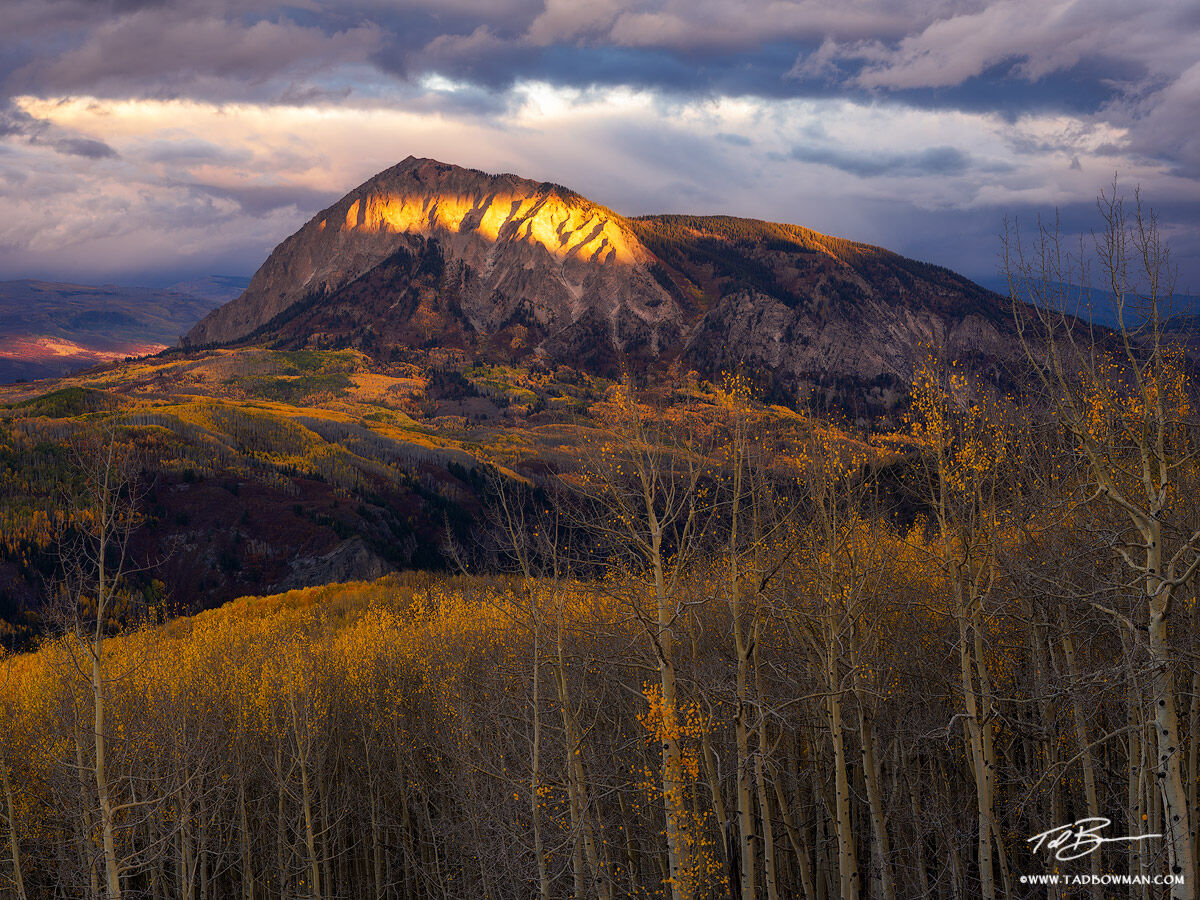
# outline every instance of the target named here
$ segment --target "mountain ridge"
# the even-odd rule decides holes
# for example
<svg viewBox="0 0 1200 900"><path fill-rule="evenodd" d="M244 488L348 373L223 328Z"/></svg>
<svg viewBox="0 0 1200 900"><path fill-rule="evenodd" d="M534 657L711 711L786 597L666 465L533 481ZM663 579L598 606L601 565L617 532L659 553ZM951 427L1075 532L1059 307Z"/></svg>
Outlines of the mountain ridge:
<svg viewBox="0 0 1200 900"><path fill-rule="evenodd" d="M352 347L383 355L436 342L503 361L588 361L603 372L681 362L706 374L737 366L761 370L788 395L802 396L833 380L895 387L908 378L922 345L939 344L953 355L976 355L989 365L1014 353L1009 311L998 296L948 269L910 259L872 245L821 234L801 226L724 216L659 215L627 218L565 187L509 174L494 175L433 160L411 157L363 182L278 245L239 297L202 319L183 340L185 348L218 345L253 339L295 349ZM875 398L887 407L896 398Z"/></svg>

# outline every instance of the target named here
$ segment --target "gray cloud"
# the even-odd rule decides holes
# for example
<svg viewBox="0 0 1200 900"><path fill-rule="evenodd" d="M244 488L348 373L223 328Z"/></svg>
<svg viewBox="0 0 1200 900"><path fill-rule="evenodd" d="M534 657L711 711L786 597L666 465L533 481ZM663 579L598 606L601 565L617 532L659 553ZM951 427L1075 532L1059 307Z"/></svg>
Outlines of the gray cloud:
<svg viewBox="0 0 1200 900"><path fill-rule="evenodd" d="M246 215L258 217L280 210L293 209L303 214L309 215L333 203L343 194L339 191L324 191L289 185L260 185L233 187L215 185L193 184L192 188L201 194L234 201Z"/></svg>
<svg viewBox="0 0 1200 900"><path fill-rule="evenodd" d="M391 5L374 0L323 0L287 7L265 0L131 0L97 3L82 0L12 0L6 7L6 36L0 39L0 91L19 92L310 102L392 93L432 72L471 81L490 91L503 91L522 78L568 84L629 84L688 94L752 94L766 97L892 94L911 104L978 109L996 107L1018 115L1022 106L1081 108L1102 115L1104 106L1145 118L1200 56L1200 27L1191 8L1149 0L901 0L885 5L869 0L546 0L415 0ZM379 83L364 85L363 74L374 69Z"/></svg>
<svg viewBox="0 0 1200 900"><path fill-rule="evenodd" d="M73 46L41 54L10 72L4 83L9 93L85 93L107 95L193 96L226 99L261 96L278 89L289 79L326 72L337 66L365 62L380 47L381 35L378 27L367 22L331 32L320 27L300 25L285 18L245 22L227 19L191 5L184 9L149 6L94 23Z"/></svg>
<svg viewBox="0 0 1200 900"><path fill-rule="evenodd" d="M1195 125L1200 119L1200 62L1195 62L1176 79L1140 103L1130 104L1113 117L1130 129L1130 149L1146 155L1170 160L1178 174L1194 179L1200 179L1200 133Z"/></svg>
<svg viewBox="0 0 1200 900"><path fill-rule="evenodd" d="M91 159L101 159L112 158L118 155L114 149L105 142L88 138L60 138L45 142L59 153L78 156Z"/></svg>
<svg viewBox="0 0 1200 900"><path fill-rule="evenodd" d="M0 101L0 138L20 138L33 145L46 146L61 154L92 159L104 159L118 156L117 152L106 142L92 138L75 136L36 118L8 103Z"/></svg>
<svg viewBox="0 0 1200 900"><path fill-rule="evenodd" d="M177 164L202 163L244 163L250 159L250 153L240 148L226 148L205 140L194 138L181 140L159 140L152 143L143 150L143 158L149 162Z"/></svg>
<svg viewBox="0 0 1200 900"><path fill-rule="evenodd" d="M0 104L0 138L16 136L25 137L29 135L32 130L36 130L36 121L26 113L12 106Z"/></svg>
<svg viewBox="0 0 1200 900"><path fill-rule="evenodd" d="M793 159L804 162L827 165L848 173L866 178L891 176L957 175L967 171L971 164L971 158L965 153L951 146L940 146L909 153L864 153L842 148L801 145L793 148L790 155Z"/></svg>

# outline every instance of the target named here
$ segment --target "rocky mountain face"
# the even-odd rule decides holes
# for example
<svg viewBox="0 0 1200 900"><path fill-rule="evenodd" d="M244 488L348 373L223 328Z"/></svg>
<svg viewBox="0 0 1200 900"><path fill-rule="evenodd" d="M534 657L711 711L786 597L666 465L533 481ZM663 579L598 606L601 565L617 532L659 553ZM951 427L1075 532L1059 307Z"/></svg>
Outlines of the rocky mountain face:
<svg viewBox="0 0 1200 900"><path fill-rule="evenodd" d="M562 187L412 157L374 177L322 212L276 248L241 296L207 316L185 336L187 347L257 341L288 348L353 346L384 357L402 347L455 347L504 361L541 360L591 367L607 374L629 366L656 366L678 361L709 375L738 365L762 372L771 384L793 396L845 382L881 396L909 377L922 344L939 343L952 354L994 362L1013 352L1009 315L1000 298L952 272L863 244L832 238L800 227L724 217L656 216L627 219Z"/></svg>

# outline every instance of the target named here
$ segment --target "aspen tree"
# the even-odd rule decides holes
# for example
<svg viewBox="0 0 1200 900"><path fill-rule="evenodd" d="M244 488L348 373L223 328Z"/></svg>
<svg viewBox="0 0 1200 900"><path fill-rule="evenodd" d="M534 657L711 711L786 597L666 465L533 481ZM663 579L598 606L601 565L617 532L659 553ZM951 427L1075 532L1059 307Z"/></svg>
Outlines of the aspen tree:
<svg viewBox="0 0 1200 900"><path fill-rule="evenodd" d="M689 900L697 893L692 874L694 837L687 800L688 789L681 751L681 727L676 668L680 621L688 605L681 587L701 548L701 539L711 501L702 482L708 456L687 418L687 408L653 409L639 402L628 380L614 391L600 447L588 464L583 489L596 505L597 514L588 525L602 543L616 552L612 564L619 572L634 564L635 585L648 589L651 608L647 612L637 597L630 604L650 643L659 679L653 711L663 718L653 731L661 737L661 786L668 860L666 880L673 900Z"/></svg>
<svg viewBox="0 0 1200 900"><path fill-rule="evenodd" d="M76 446L75 460L79 481L79 494L70 500L76 507L79 524L76 538L68 541L62 556L64 573L62 614L84 656L81 665L90 682L90 731L86 747L91 776L94 781L104 873L104 890L107 900L120 900L122 869L117 847L118 817L126 807L113 798L114 782L108 767L112 737L108 716L109 693L115 681L125 673L110 672L104 644L114 628L125 589L123 581L130 573L129 541L140 520L134 461L115 423L107 422L95 433Z"/></svg>
<svg viewBox="0 0 1200 900"><path fill-rule="evenodd" d="M728 521L727 570L724 589L732 626L736 667L734 727L736 747L736 815L739 840L732 849L740 876L740 897L757 897L757 837L762 833L764 857L768 862L766 893L773 900L777 894L773 865L774 842L768 843L770 827L757 827L753 787L762 783L761 770L765 753L765 712L761 706L761 691L754 691L758 643L764 620L761 592L764 588L762 508L769 503L767 486L753 453L755 439L762 440L764 435L753 436L748 387L741 378L730 378L719 396L727 418L725 435L727 483L721 497ZM757 754L751 753L750 733L758 738ZM765 812L764 799L760 795L758 809ZM759 722L749 721L753 713Z"/></svg>
<svg viewBox="0 0 1200 900"><path fill-rule="evenodd" d="M504 553L511 557L522 579L526 601L527 626L533 639L534 741L532 751L531 798L536 847L539 857L539 890L547 897L550 889L540 825L543 790L540 769L540 720L537 685L542 663L541 648L545 631L551 632L544 640L553 640L552 651L547 658L557 698L565 745L565 770L572 829L579 852L573 862L577 895L585 894L582 860L586 860L592 886L600 900L609 900L612 894L611 866L593 806L584 760L584 736L577 717L576 702L569 688L566 642L568 590L564 586L570 549L567 531L560 526L560 513L569 500L555 492L542 499L493 475L491 487L496 498L498 528Z"/></svg>
<svg viewBox="0 0 1200 900"><path fill-rule="evenodd" d="M848 486L857 462L814 424L803 453L801 484L808 502L805 544L808 548L803 577L808 582L813 604L809 627L800 629L823 675L824 714L833 758L833 798L830 813L837 843L837 874L840 900L856 899L863 890L852 810L851 781L844 708L853 665L845 656L864 583L854 535L860 509L857 490Z"/></svg>
<svg viewBox="0 0 1200 900"><path fill-rule="evenodd" d="M996 868L1000 869L1003 893L1011 893L1005 844L995 818L997 762L995 739L997 709L987 649L985 604L996 581L1002 510L998 501L1008 440L1001 417L961 369L932 355L918 369L913 380L912 428L930 460L926 490L936 529L941 575L948 589L948 603L957 628L960 687L976 794L978 862L981 894L985 900L997 897Z"/></svg>

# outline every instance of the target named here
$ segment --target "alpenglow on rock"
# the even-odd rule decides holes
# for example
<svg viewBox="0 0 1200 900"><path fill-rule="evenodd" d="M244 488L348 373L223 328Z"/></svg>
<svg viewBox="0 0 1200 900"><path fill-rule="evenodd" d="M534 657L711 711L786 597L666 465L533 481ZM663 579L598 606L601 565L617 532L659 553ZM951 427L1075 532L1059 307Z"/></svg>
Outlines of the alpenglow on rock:
<svg viewBox="0 0 1200 900"><path fill-rule="evenodd" d="M203 319L187 336L187 344L222 343L242 338L308 296L334 293L402 250L420 250L413 237L436 241L445 260L461 263L465 274L457 299L470 325L482 334L496 329L523 311L551 332L560 330L592 312L619 333L632 330L657 342L660 325L676 326L680 311L647 270L653 258L621 217L557 185L536 183L510 175L492 176L430 160L410 158L376 176L312 219L274 251L241 297Z"/></svg>
<svg viewBox="0 0 1200 900"><path fill-rule="evenodd" d="M281 347L356 347L375 353L403 347L454 347L509 361L536 358L612 373L634 366L659 366L678 360L708 375L746 365L791 392L848 380L883 391L908 379L923 344L940 343L949 353L993 361L1013 354L1009 314L999 297L948 270L796 226L719 216L653 216L626 218L563 187L411 157L372 178L320 213L274 250L241 296L205 317L185 338L185 346L270 341Z"/></svg>

